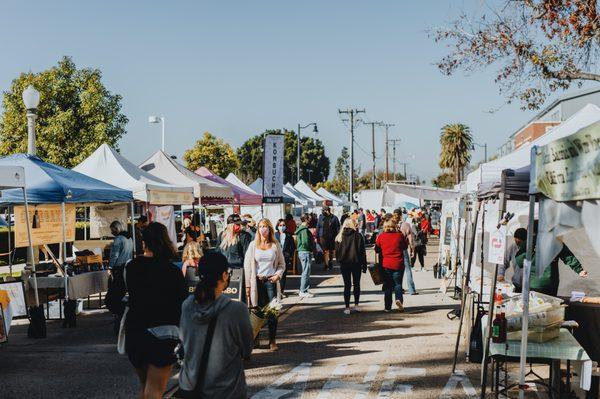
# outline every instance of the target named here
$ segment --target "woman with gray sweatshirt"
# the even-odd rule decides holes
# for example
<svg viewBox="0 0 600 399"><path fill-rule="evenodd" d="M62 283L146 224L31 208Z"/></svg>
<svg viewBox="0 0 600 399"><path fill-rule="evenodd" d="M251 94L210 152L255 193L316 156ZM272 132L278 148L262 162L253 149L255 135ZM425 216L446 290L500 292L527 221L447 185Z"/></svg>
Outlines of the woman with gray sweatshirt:
<svg viewBox="0 0 600 399"><path fill-rule="evenodd" d="M245 377L243 359L249 358L253 347L253 334L247 307L244 303L233 301L222 294L229 284L230 275L227 260L222 254L215 252L207 252L198 263L199 282L194 295L188 297L183 303L180 326L180 333L184 350L184 359L179 379L179 388L193 394L189 397L202 398L238 399L247 398L247 388ZM209 348L207 355L203 356L204 348ZM209 333L212 322L212 338ZM212 339L207 343L207 336ZM201 367L204 359L205 365Z"/></svg>

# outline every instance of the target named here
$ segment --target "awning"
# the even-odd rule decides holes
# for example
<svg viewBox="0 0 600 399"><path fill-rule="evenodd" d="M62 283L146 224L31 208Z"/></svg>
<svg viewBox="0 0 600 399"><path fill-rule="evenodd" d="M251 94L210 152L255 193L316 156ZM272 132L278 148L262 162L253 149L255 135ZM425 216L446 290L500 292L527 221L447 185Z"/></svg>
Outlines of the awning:
<svg viewBox="0 0 600 399"><path fill-rule="evenodd" d="M234 203L237 205L262 205L262 196L258 195L251 191L248 191L237 186L231 183L217 175L205 167L201 167L194 172L201 176L214 182L222 185L229 186L233 193L234 199Z"/></svg>
<svg viewBox="0 0 600 399"><path fill-rule="evenodd" d="M295 189L302 194L311 199L314 200L317 206L326 205L331 205L332 201L319 195L312 190L303 180L299 180L294 186Z"/></svg>

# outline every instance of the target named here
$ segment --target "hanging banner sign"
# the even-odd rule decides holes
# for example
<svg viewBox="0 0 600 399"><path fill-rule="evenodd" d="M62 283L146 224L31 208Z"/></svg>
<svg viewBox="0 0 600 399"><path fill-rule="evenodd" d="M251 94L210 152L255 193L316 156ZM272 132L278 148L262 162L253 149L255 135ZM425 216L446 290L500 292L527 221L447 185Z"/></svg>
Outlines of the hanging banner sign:
<svg viewBox="0 0 600 399"><path fill-rule="evenodd" d="M591 125L581 129L575 134L552 142L538 148L535 159L535 170L537 189L548 197L558 201L568 201L600 198L600 121Z"/></svg>
<svg viewBox="0 0 600 399"><path fill-rule="evenodd" d="M32 245L37 246L62 242L63 234L63 228L61 208L61 204L53 204L51 205L29 205L29 221L31 224ZM15 206L14 211L15 225L14 223L15 243L15 247L27 247L29 244L27 233L27 226L24 206ZM71 242L75 240L75 205L71 204L65 204L65 219L66 241Z"/></svg>
<svg viewBox="0 0 600 399"><path fill-rule="evenodd" d="M506 244L506 230L505 226L501 226L500 229L496 229L490 233L488 248L488 262L495 264L503 264L504 260Z"/></svg>
<svg viewBox="0 0 600 399"><path fill-rule="evenodd" d="M452 218L451 216L446 218L444 229L444 245L448 245L447 246L451 245L452 224Z"/></svg>
<svg viewBox="0 0 600 399"><path fill-rule="evenodd" d="M95 238L108 237L112 236L110 225L113 221L120 221L125 226L127 226L128 216L128 204L120 204L116 205L106 205L90 206L90 238Z"/></svg>
<svg viewBox="0 0 600 399"><path fill-rule="evenodd" d="M192 191L188 192L173 192L169 191L149 190L148 198L148 202L153 205L188 205L194 203L194 196Z"/></svg>
<svg viewBox="0 0 600 399"><path fill-rule="evenodd" d="M283 167L284 155L284 135L266 135L264 144L263 167L263 203L282 203L283 199L284 171Z"/></svg>

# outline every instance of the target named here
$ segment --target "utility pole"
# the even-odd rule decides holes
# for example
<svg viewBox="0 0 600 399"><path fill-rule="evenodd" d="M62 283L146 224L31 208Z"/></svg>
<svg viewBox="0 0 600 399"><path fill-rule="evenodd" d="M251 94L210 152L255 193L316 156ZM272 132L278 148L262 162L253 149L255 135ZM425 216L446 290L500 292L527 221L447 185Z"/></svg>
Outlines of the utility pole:
<svg viewBox="0 0 600 399"><path fill-rule="evenodd" d="M399 164L403 165L403 170L404 172L403 171L404 180L408 180L407 177L407 163L405 162L399 162Z"/></svg>
<svg viewBox="0 0 600 399"><path fill-rule="evenodd" d="M387 141L392 143L393 153L392 163L393 169L393 180L395 181L397 176L396 175L396 145L401 142L401 139L391 139Z"/></svg>
<svg viewBox="0 0 600 399"><path fill-rule="evenodd" d="M389 144L388 133L389 127L391 127L395 126L395 124L387 123L382 123L385 128L385 176L386 184L389 180Z"/></svg>
<svg viewBox="0 0 600 399"><path fill-rule="evenodd" d="M342 110L338 109L338 114L348 114L350 117L350 162L349 185L349 200L354 203L353 193L354 195L354 131L355 115L366 112L364 108L361 110L350 108L351 109Z"/></svg>
<svg viewBox="0 0 600 399"><path fill-rule="evenodd" d="M375 140L375 126L382 126L384 122L365 122L363 121L361 122L367 125L371 125L372 141L372 189L376 189L376 163Z"/></svg>

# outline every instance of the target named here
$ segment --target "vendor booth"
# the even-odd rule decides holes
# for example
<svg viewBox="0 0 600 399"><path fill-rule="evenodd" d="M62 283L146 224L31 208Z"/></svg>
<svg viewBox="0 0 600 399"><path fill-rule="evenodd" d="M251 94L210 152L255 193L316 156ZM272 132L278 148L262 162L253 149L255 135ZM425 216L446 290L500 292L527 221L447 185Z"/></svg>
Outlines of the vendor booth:
<svg viewBox="0 0 600 399"><path fill-rule="evenodd" d="M141 169L129 161L108 145L102 144L97 150L73 169L78 172L123 189L131 191L135 200L144 206L144 213L149 214L151 220L160 222L166 225L171 239L176 246L178 241L174 215L174 206L185 205L192 205L194 202L193 187L175 185L161 179ZM117 207L96 206L91 207L90 218L96 222L94 228L90 230L92 238L98 238L109 234L109 225L114 219L127 222L121 219L127 213Z"/></svg>
<svg viewBox="0 0 600 399"><path fill-rule="evenodd" d="M18 154L0 158L0 166L21 166L27 175L26 194L31 205L28 210L24 206L26 199L24 193L16 189L3 190L0 203L12 206L15 220L15 238L14 247L28 246L26 237L28 229L31 225L31 245L44 247L53 261L32 266L32 270L23 272L22 278L25 283L28 304L37 303L39 294L43 293L43 301L46 302L50 299L64 299L66 312L70 318L69 326L74 326L75 300L105 291L107 287L108 274L100 254L78 258L69 257L67 253L67 243L75 241L75 206L84 204L133 203L132 191L118 188L80 173L55 165L44 162L35 155ZM60 244L58 258L49 249L48 244ZM35 260L36 256L31 255L31 259Z"/></svg>
<svg viewBox="0 0 600 399"><path fill-rule="evenodd" d="M316 193L302 180L300 180L294 185L294 189L303 195L309 198L315 202L315 207L321 207L325 205L332 206L332 201L329 199L323 197ZM316 209L312 212L319 213Z"/></svg>
<svg viewBox="0 0 600 399"><path fill-rule="evenodd" d="M293 210L294 212L293 216L298 217L305 213L311 212L315 211L317 207L316 203L317 201L305 195L297 190L288 182L284 185L283 189L284 195L291 196L294 200L296 205ZM261 180L261 186L262 184L262 178Z"/></svg>
<svg viewBox="0 0 600 399"><path fill-rule="evenodd" d="M201 206L230 204L233 199L233 194L231 188L227 185L215 182L205 178L189 170L163 151L158 151L139 165L141 169L171 184L193 187L195 197Z"/></svg>

